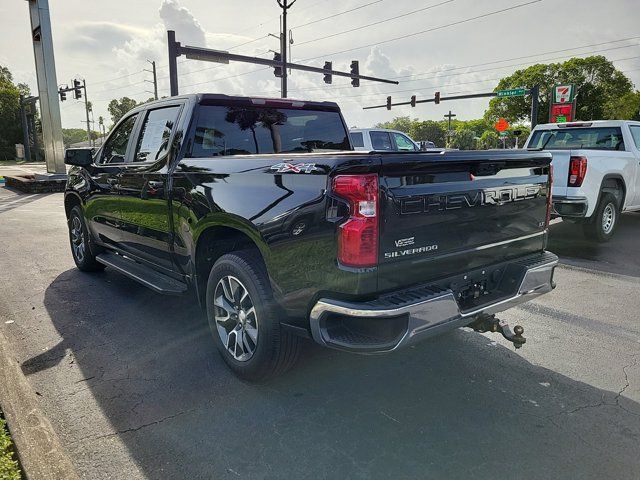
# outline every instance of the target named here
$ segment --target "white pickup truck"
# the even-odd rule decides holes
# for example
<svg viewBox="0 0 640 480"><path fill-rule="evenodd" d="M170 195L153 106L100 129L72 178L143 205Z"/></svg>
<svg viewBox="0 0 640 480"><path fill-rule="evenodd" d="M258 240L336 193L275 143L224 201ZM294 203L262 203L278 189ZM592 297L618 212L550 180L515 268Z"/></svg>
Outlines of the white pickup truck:
<svg viewBox="0 0 640 480"><path fill-rule="evenodd" d="M553 214L582 225L586 235L600 242L608 241L614 233L620 212L640 210L640 122L613 120L536 125L526 143L524 148L548 150L553 156L554 181L552 190L553 200Z"/></svg>

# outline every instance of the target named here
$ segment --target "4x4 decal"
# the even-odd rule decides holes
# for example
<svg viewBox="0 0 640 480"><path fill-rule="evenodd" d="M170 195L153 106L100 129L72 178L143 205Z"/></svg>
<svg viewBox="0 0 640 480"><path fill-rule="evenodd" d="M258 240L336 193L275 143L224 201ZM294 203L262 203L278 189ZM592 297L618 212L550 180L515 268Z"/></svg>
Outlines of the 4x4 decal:
<svg viewBox="0 0 640 480"><path fill-rule="evenodd" d="M303 163L293 164L288 162L284 162L273 165L269 169L278 173L311 173L314 171L318 171L320 170L315 163Z"/></svg>

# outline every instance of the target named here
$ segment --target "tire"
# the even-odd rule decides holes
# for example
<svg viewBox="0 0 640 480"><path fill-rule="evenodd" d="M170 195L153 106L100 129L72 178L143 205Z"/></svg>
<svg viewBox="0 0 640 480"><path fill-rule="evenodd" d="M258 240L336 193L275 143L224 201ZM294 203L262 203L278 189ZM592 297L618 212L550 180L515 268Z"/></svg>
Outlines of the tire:
<svg viewBox="0 0 640 480"><path fill-rule="evenodd" d="M83 214L82 210L80 206L75 206L71 211L68 221L69 235L71 250L74 261L79 270L87 272L93 272L102 270L106 267L95 259L95 247L92 248L89 234Z"/></svg>
<svg viewBox="0 0 640 480"><path fill-rule="evenodd" d="M596 241L601 243L609 241L613 235L617 226L620 213L617 199L612 193L604 192L601 197L596 209L588 223L583 224L584 233L588 237Z"/></svg>
<svg viewBox="0 0 640 480"><path fill-rule="evenodd" d="M285 372L295 364L299 354L300 339L281 328L279 311L273 300L270 284L261 258L257 252L248 250L224 255L217 260L211 270L208 280L206 294L207 316L212 335L217 348L224 361L235 374L242 379L253 382L262 382Z"/></svg>

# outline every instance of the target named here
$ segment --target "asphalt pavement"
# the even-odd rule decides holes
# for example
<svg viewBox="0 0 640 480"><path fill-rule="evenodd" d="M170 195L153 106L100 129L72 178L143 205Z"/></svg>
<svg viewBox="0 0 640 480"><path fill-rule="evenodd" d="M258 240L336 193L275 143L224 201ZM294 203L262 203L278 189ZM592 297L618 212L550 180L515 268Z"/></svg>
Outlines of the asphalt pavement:
<svg viewBox="0 0 640 480"><path fill-rule="evenodd" d="M69 249L61 194L24 196L0 187L0 330L9 340L22 369L82 478L173 479L225 478L400 479L430 478L491 479L638 479L640 471L640 214L626 214L612 243L594 248L573 225L562 223L552 226L549 249L561 255L563 265L556 271L557 290L532 302L503 314L504 319L524 325L527 344L517 351L499 336L459 330L389 356L364 357L322 349L308 342L301 363L290 373L264 386L242 383L228 371L214 349L205 319L192 296L165 298L108 269L98 274L81 273L74 266Z"/></svg>

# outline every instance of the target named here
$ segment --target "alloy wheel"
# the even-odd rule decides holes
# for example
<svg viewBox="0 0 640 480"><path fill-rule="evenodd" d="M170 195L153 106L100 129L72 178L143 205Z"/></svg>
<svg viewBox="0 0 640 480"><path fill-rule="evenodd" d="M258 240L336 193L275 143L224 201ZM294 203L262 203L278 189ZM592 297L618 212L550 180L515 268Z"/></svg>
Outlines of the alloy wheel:
<svg viewBox="0 0 640 480"><path fill-rule="evenodd" d="M254 305L247 289L236 277L228 275L220 279L216 286L214 294L214 317L218 333L223 344L235 360L243 362L249 360L253 355L257 346L258 338L258 319Z"/></svg>
<svg viewBox="0 0 640 480"><path fill-rule="evenodd" d="M81 263L84 261L85 255L85 249L86 249L84 232L82 226L80 219L77 215L74 215L72 219L71 232L71 242L74 255L77 261Z"/></svg>

